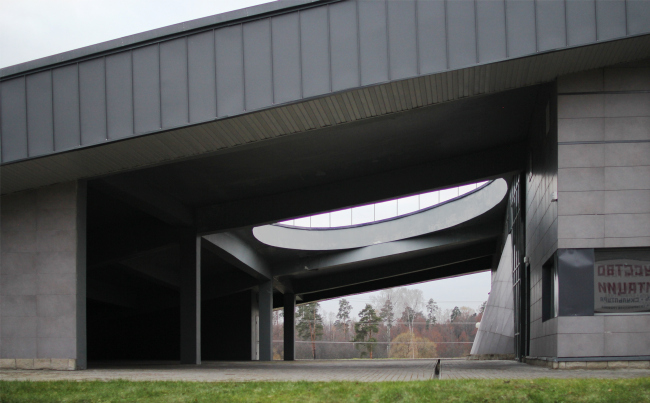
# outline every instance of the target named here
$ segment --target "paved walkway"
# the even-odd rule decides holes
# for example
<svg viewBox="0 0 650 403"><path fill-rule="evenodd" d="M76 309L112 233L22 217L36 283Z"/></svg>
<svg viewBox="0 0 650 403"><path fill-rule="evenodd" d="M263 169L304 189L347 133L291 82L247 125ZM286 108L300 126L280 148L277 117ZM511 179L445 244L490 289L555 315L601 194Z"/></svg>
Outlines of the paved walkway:
<svg viewBox="0 0 650 403"><path fill-rule="evenodd" d="M644 369L587 370L554 370L542 367L525 364L515 361L498 361L488 360L484 361L470 360L443 360L442 363L441 379L524 379L547 378L605 378L609 379L622 378L650 377L650 370Z"/></svg>
<svg viewBox="0 0 650 403"><path fill-rule="evenodd" d="M87 370L79 371L25 370L0 370L0 380L103 380L124 379L141 381L164 380L202 381L207 382L232 381L357 381L361 382L384 381L404 381L427 380L432 378L436 360L319 360L286 362L282 361L266 362L206 362L199 366L182 365L169 363L153 363L134 365L122 365L118 364L100 365Z"/></svg>
<svg viewBox="0 0 650 403"><path fill-rule="evenodd" d="M0 370L0 380L32 380L37 381L60 380L108 380L123 379L139 381L168 380L216 382L225 381L356 381L361 382L384 381L411 381L432 379L436 360L334 360L285 362L281 361L267 362L207 362L199 366L181 365L169 362L131 364L117 363L97 365L90 369L81 371L26 370ZM523 379L546 378L617 378L650 377L650 370L636 369L604 370L555 370L527 365L514 361L486 361L442 360L441 379L474 379L478 378Z"/></svg>

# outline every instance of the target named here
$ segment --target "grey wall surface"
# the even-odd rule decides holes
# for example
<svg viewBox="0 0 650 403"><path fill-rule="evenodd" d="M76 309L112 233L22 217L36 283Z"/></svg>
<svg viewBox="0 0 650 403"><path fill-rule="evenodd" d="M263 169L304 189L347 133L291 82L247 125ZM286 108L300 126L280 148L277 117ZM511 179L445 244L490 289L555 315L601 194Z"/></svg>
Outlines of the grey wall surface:
<svg viewBox="0 0 650 403"><path fill-rule="evenodd" d="M650 145L650 61L605 68L558 78L558 133L559 137L558 224L559 248L572 248L633 247L650 245Z"/></svg>
<svg viewBox="0 0 650 403"><path fill-rule="evenodd" d="M277 14L215 24L219 19L207 19L204 26L193 26L193 33L177 33L175 38L156 38L157 31L141 34L141 42L129 37L129 47L110 49L96 44L98 53L26 74L15 66L1 71L5 77L0 84L2 163L6 163L241 114L307 98L363 86L446 71L650 32L650 1L575 0L561 1L537 0L403 0L399 1L347 0L328 4L304 5L302 10L273 11ZM64 53L57 60L67 60Z"/></svg>
<svg viewBox="0 0 650 403"><path fill-rule="evenodd" d="M590 71L558 78L558 93L558 248L589 248L644 247L650 246L650 114L650 60ZM649 355L650 314L635 315L605 315L566 317L557 318L557 357L599 356L610 357Z"/></svg>
<svg viewBox="0 0 650 403"><path fill-rule="evenodd" d="M557 317L557 357L623 357L646 356L650 355L650 348L648 341L648 335L650 331L650 315L606 315L567 317Z"/></svg>
<svg viewBox="0 0 650 403"><path fill-rule="evenodd" d="M526 254L529 258L530 270L530 356L555 356L556 346L556 319L542 322L542 267L547 260L552 257L557 248L557 203L552 201L552 193L557 192L557 150L556 99L553 88L549 88L547 93L540 96L531 127L530 140L531 150L530 165L526 175Z"/></svg>
<svg viewBox="0 0 650 403"><path fill-rule="evenodd" d="M559 249L563 254L566 249L624 247L646 247L650 245L650 168L647 156L650 152L650 63L646 61L610 67L559 77L557 84L557 119L554 114L555 108L551 102L549 135L545 134L543 122L537 122L531 140L533 147L532 170L527 191L527 251L531 266L531 332L530 355L544 357L618 357L650 354L647 336L650 331L650 315L593 315L593 307L581 307L580 312L561 308L571 301L562 298L562 290L579 280L560 277L560 317L541 322L541 267ZM582 281L593 283L593 275L585 272ZM558 202L551 202L552 192L557 192ZM554 122L557 122L557 138L554 133Z"/></svg>
<svg viewBox="0 0 650 403"><path fill-rule="evenodd" d="M496 354L514 354L514 304L512 274L512 242L511 235L507 236L497 269L492 278L491 290L488 299L471 351L471 355Z"/></svg>
<svg viewBox="0 0 650 403"><path fill-rule="evenodd" d="M0 338L0 357L3 367L69 369L86 368L85 322L85 184L72 182L4 196L0 200L0 219L1 223L0 308L1 331Z"/></svg>

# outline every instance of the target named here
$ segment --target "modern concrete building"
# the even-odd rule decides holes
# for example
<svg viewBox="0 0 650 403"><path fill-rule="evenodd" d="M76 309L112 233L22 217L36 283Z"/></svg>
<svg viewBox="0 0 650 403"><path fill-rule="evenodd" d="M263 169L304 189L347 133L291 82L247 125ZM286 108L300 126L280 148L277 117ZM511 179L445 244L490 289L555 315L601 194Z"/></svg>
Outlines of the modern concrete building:
<svg viewBox="0 0 650 403"><path fill-rule="evenodd" d="M183 23L5 68L0 71L1 211L0 363L3 367L83 369L91 359L174 359L184 363L228 359L271 359L271 309L286 308L285 359L293 359L291 319L295 304L485 270L494 270L493 290L473 350L474 354L513 354L518 358L559 366L561 362L631 365L650 356L650 0L403 0L285 0ZM355 224L356 207L480 182L484 184L464 195L404 214ZM353 216L348 226L315 229L275 222L348 209Z"/></svg>

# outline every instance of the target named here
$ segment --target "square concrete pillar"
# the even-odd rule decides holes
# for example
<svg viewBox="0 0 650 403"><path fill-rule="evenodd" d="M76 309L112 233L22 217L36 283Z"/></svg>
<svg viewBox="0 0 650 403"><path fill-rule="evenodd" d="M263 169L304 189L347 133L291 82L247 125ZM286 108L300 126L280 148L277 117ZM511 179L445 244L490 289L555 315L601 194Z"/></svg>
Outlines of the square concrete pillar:
<svg viewBox="0 0 650 403"><path fill-rule="evenodd" d="M181 233L180 246L180 278L181 288L180 292L181 332L181 364L201 364L201 269L200 265L201 257L201 247L200 238L193 230L188 230Z"/></svg>
<svg viewBox="0 0 650 403"><path fill-rule="evenodd" d="M291 361L295 360L295 301L296 303L295 294L288 292L284 294L284 324L283 328L284 334L284 361Z"/></svg>
<svg viewBox="0 0 650 403"><path fill-rule="evenodd" d="M259 311L258 290L256 289L251 291L251 356L251 360L259 360Z"/></svg>
<svg viewBox="0 0 650 403"><path fill-rule="evenodd" d="M259 357L260 361L272 361L273 357L272 350L272 327L273 305L273 281L267 281L259 285Z"/></svg>
<svg viewBox="0 0 650 403"><path fill-rule="evenodd" d="M0 318L2 325L0 336L0 356L3 366L17 368L86 369L86 182L69 182L32 190L5 195L0 198Z"/></svg>

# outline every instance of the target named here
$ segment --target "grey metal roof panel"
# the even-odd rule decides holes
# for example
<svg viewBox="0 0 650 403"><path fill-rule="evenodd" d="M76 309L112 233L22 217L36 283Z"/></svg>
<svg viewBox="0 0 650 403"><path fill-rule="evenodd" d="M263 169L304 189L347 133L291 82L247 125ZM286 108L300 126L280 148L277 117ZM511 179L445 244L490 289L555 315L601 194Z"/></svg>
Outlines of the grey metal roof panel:
<svg viewBox="0 0 650 403"><path fill-rule="evenodd" d="M134 47L101 53L103 44L85 48L89 59L48 69L47 60L56 64L54 59L41 59L43 71L3 81L0 90L2 101L2 164L220 118L228 117L360 86L399 80L407 77L449 71L453 78L442 90L441 99L468 95L470 78L455 69L531 55L543 50L552 51L598 40L650 32L649 3L627 0L625 10L588 0L529 0L505 1L433 0L429 1L401 0L399 6L375 0L320 1L291 0L206 18L129 37ZM400 97L393 100L403 109L417 102L417 91L408 84L396 86ZM356 117L373 115L377 112L368 107L364 97L350 112ZM66 85L61 85L63 70L71 71L76 65L77 75L67 74ZM59 124L66 119L74 119L79 114L79 123ZM521 76L499 69L513 81ZM70 87L78 87L78 96L68 91ZM214 25L215 21L235 24L230 26ZM190 31L198 27L206 28L205 32ZM306 123L297 120L297 131ZM169 37L168 32L175 32L181 36ZM336 114L341 121L347 112ZM487 84L479 81L475 87Z"/></svg>
<svg viewBox="0 0 650 403"><path fill-rule="evenodd" d="M334 125L338 125L418 107L424 107L450 101L553 81L557 76L608 65L650 58L650 35L548 53L486 65L476 66L460 70L351 90L233 117L111 142L106 142L100 145L0 166L1 190L3 194L60 182L93 177L181 160L223 151L239 146ZM402 103L421 83L425 83L427 96L422 98L422 104L412 101L410 106ZM323 120L312 118L307 110L315 105ZM274 127L269 131L263 122ZM461 86L466 89L458 91Z"/></svg>

